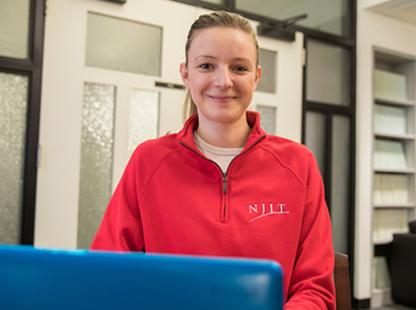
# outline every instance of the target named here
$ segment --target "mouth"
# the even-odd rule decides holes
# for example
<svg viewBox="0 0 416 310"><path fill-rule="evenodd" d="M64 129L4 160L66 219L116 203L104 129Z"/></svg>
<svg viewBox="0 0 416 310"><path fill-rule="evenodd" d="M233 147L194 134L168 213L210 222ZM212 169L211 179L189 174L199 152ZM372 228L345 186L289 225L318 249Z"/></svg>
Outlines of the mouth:
<svg viewBox="0 0 416 310"><path fill-rule="evenodd" d="M206 96L210 99L215 101L226 102L234 100L238 97L237 96L227 95L210 95L206 94Z"/></svg>

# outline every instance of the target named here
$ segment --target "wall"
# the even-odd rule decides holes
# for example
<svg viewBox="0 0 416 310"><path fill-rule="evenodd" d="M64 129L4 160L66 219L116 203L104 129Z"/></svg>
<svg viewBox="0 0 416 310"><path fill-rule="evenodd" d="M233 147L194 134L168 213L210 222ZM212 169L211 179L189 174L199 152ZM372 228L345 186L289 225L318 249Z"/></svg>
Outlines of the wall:
<svg viewBox="0 0 416 310"><path fill-rule="evenodd" d="M373 251L371 236L372 226L372 145L372 82L373 60L373 49L376 47L399 54L416 56L416 27L409 24L359 8L357 19L357 100L356 121L357 125L356 150L356 191L355 248L354 297L358 299L366 299L371 297L371 267ZM362 1L358 7L362 8L370 2L378 1Z"/></svg>

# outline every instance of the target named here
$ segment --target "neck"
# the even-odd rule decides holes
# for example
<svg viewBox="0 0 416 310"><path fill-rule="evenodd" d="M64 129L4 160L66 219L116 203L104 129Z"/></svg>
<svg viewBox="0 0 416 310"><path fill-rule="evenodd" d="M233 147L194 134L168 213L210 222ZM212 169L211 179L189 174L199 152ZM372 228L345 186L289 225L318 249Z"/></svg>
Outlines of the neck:
<svg viewBox="0 0 416 310"><path fill-rule="evenodd" d="M243 147L246 143L251 130L247 122L246 117L242 118L234 123L216 123L208 122L199 116L198 122L199 122L197 133L204 141L214 146L228 148L238 148Z"/></svg>

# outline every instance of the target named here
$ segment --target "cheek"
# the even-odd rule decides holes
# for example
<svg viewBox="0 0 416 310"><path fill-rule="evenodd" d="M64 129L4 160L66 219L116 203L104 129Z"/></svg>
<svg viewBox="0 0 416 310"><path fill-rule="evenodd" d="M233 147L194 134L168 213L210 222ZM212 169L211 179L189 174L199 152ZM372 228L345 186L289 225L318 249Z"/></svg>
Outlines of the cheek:
<svg viewBox="0 0 416 310"><path fill-rule="evenodd" d="M199 91L208 84L207 80L197 75L191 75L189 79L189 84L188 86L191 90L195 91Z"/></svg>
<svg viewBox="0 0 416 310"><path fill-rule="evenodd" d="M256 86L256 84L255 80L247 80L249 81L245 81L244 85L242 85L242 86L246 92L246 95L251 96L255 90Z"/></svg>
<svg viewBox="0 0 416 310"><path fill-rule="evenodd" d="M204 92L207 88L201 81L193 80L192 81L188 86L188 88L195 103L198 106L201 101L203 101L203 94Z"/></svg>

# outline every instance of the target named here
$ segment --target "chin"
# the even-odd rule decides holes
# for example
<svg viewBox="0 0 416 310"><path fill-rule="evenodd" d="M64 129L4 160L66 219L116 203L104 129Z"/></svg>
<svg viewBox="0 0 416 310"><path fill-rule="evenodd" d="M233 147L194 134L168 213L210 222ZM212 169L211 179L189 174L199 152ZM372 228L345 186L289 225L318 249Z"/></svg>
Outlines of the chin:
<svg viewBox="0 0 416 310"><path fill-rule="evenodd" d="M241 118L245 117L245 112L236 114L234 113L229 113L229 114L222 112L224 113L220 113L220 115L212 115L208 118L211 122L215 122L221 124L229 124L238 122Z"/></svg>

